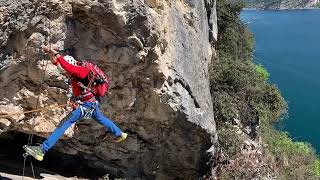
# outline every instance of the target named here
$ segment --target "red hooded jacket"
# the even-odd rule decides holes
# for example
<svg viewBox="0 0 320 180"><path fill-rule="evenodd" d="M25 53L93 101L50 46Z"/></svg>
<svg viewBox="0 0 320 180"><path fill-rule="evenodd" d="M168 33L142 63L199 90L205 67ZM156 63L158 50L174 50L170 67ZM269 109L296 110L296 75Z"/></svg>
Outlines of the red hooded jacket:
<svg viewBox="0 0 320 180"><path fill-rule="evenodd" d="M83 102L88 101L94 97L94 96L90 91L86 90L83 89L79 84L79 82L85 85L88 85L82 82L86 81L88 78L89 71L86 67L80 66L76 66L68 63L63 57L64 56L59 56L59 58L57 58L57 62L54 64L56 65L60 64L63 69L68 73L71 74L71 84L74 97L85 96L79 99Z"/></svg>

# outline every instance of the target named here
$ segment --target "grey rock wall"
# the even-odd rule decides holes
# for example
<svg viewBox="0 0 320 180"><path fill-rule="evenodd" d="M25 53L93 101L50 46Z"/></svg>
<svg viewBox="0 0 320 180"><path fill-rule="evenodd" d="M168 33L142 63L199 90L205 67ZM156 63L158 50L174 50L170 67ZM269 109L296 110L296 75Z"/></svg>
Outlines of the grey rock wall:
<svg viewBox="0 0 320 180"><path fill-rule="evenodd" d="M66 135L74 137L62 140L55 146L56 150L62 153L79 155L88 161L88 166L104 169L106 174L133 179L154 179L197 178L210 170L209 158L214 152L214 147L210 153L205 152L216 143L215 125L208 79L208 64L214 53L212 45L217 39L217 32L215 2L211 0L202 1L194 0L169 1L161 0L121 0L101 0L97 1L85 0L70 1L53 0L49 1L35 0L9 0L0 2L0 86L1 90L0 95L1 105L13 111L34 109L39 94L39 106L44 107L53 104L65 104L66 84L41 50L41 45L48 44L64 53L71 54L78 60L89 59L104 69L112 81L107 100L102 106L103 112L129 134L128 140L120 144L115 144L110 141L110 136L102 126L92 120L83 120L78 123L78 131L70 130ZM2 131L15 131L30 133L34 130L38 136L46 137L67 113L66 109L53 109L33 116L29 114L20 116L0 119ZM46 74L43 88L38 91L38 87L42 82L42 74ZM43 71L47 63L47 72ZM2 114L10 113L1 111Z"/></svg>

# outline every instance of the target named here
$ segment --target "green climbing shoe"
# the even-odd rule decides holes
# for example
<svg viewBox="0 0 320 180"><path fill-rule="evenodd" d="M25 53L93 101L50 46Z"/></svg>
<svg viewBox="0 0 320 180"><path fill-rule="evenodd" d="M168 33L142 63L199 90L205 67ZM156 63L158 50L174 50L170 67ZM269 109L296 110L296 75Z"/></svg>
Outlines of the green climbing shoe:
<svg viewBox="0 0 320 180"><path fill-rule="evenodd" d="M117 137L114 141L114 142L118 143L123 141L127 138L128 134L123 132L122 131L121 136Z"/></svg>
<svg viewBox="0 0 320 180"><path fill-rule="evenodd" d="M29 155L35 158L36 160L41 161L43 160L44 154L42 151L42 147L40 146L24 146L24 150L26 151L26 155Z"/></svg>

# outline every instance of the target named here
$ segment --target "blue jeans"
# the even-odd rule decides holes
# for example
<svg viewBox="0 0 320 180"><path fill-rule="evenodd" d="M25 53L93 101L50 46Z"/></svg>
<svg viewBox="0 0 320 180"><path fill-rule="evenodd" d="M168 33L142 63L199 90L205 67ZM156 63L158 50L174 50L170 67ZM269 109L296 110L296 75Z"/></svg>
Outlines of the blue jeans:
<svg viewBox="0 0 320 180"><path fill-rule="evenodd" d="M84 115L81 110L80 106L79 107L70 113L68 118L61 122L60 123L59 125L47 139L43 142L42 146L42 150L44 153L48 151L60 138L69 127L74 123L81 119ZM122 132L112 121L104 116L100 111L98 103L92 102L85 102L85 103L81 105L82 106L88 108L94 108L94 110L92 116L94 119L108 129L113 135L118 136L116 137L121 136Z"/></svg>

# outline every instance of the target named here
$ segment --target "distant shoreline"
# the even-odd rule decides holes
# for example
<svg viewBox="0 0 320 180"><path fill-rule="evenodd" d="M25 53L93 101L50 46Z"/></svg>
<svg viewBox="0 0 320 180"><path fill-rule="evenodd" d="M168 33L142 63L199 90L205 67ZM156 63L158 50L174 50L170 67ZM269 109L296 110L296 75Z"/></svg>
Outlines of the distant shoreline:
<svg viewBox="0 0 320 180"><path fill-rule="evenodd" d="M311 7L307 8L289 8L285 9L269 8L244 8L241 10L251 11L249 10L260 11L266 11L270 10L275 11L284 11L299 10L320 10L320 6L319 8L317 7Z"/></svg>

